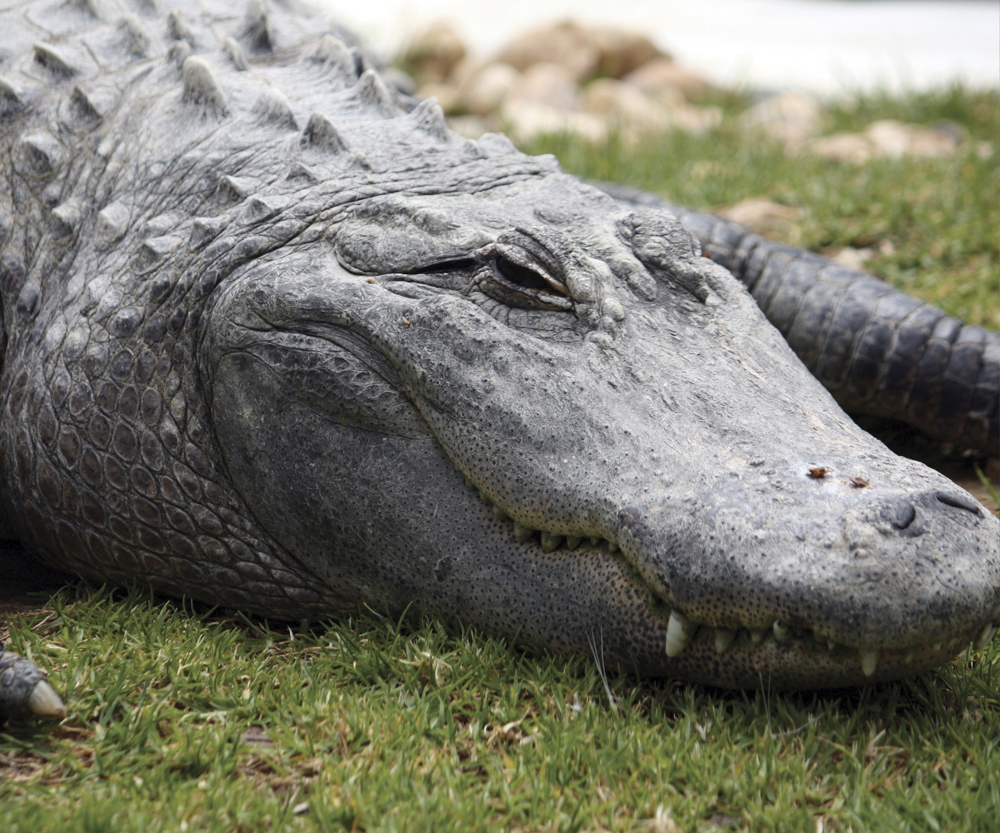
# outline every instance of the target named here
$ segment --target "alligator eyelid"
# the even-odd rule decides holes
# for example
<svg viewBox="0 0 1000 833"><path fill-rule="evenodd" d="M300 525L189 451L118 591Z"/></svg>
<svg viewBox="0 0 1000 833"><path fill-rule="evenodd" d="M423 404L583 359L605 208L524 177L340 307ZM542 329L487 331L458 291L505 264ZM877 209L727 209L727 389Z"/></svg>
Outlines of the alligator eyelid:
<svg viewBox="0 0 1000 833"><path fill-rule="evenodd" d="M570 299L571 295L561 282L551 276L547 270L528 252L515 246L494 244L480 251L481 257L491 264L495 276L500 282L516 290L536 296L547 296L551 298Z"/></svg>

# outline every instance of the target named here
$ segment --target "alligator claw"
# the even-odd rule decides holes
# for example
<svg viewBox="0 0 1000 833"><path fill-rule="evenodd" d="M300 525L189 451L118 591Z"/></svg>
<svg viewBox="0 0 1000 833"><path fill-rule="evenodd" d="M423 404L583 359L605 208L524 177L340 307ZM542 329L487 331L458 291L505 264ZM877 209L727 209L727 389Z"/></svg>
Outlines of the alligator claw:
<svg viewBox="0 0 1000 833"><path fill-rule="evenodd" d="M44 672L28 660L16 654L0 650L0 717L24 717L35 716L61 718L66 716L66 708L61 698L45 678Z"/></svg>

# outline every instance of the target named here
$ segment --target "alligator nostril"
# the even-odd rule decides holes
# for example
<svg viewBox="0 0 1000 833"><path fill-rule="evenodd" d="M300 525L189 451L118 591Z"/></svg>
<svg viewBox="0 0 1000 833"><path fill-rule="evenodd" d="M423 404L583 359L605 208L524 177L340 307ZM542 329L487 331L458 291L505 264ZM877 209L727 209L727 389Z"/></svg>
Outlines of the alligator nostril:
<svg viewBox="0 0 1000 833"><path fill-rule="evenodd" d="M914 520L916 516L916 510L909 502L901 501L890 506L887 512L889 522L896 528L900 530L906 529Z"/></svg>
<svg viewBox="0 0 1000 833"><path fill-rule="evenodd" d="M937 500L944 504L971 512L978 516L979 514L979 507L970 498L955 494L940 492L939 490L936 495Z"/></svg>

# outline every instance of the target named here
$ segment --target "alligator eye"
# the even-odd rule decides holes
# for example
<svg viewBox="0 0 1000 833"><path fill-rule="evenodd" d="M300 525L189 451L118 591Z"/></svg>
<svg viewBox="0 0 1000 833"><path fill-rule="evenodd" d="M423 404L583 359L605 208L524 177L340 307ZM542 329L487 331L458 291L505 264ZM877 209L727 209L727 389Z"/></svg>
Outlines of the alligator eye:
<svg viewBox="0 0 1000 833"><path fill-rule="evenodd" d="M502 254L497 253L494 262L494 267L500 277L509 283L519 287L544 293L552 294L554 287L533 269L517 263Z"/></svg>

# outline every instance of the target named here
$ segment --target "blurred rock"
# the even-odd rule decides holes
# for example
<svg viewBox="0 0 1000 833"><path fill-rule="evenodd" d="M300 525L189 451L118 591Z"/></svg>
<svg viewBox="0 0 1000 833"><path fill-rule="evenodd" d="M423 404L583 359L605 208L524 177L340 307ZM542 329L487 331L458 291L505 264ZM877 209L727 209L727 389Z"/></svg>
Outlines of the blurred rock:
<svg viewBox="0 0 1000 833"><path fill-rule="evenodd" d="M575 109L578 101L578 88L570 72L562 65L555 63L536 63L517 75L504 100L505 107L518 102L527 102L544 105L557 109L568 111Z"/></svg>
<svg viewBox="0 0 1000 833"><path fill-rule="evenodd" d="M760 197L746 198L735 205L713 212L725 219L738 223L761 235L781 239L788 243L795 243L801 236L801 230L798 223L803 214L803 209L784 205Z"/></svg>
<svg viewBox="0 0 1000 833"><path fill-rule="evenodd" d="M466 48L460 37L447 22L435 22L417 33L410 41L400 58L401 67L411 75L421 88L428 83L441 83L447 79L455 66L466 54Z"/></svg>
<svg viewBox="0 0 1000 833"><path fill-rule="evenodd" d="M467 113L483 116L496 112L520 79L521 73L506 63L489 63L468 75L457 87L456 100L457 108Z"/></svg>
<svg viewBox="0 0 1000 833"><path fill-rule="evenodd" d="M718 108L700 108L683 104L668 104L652 98L631 84L613 79L598 79L585 87L581 97L582 110L605 117L611 128L621 128L634 134L660 133L677 127L696 134L716 126L721 122L722 114Z"/></svg>
<svg viewBox="0 0 1000 833"><path fill-rule="evenodd" d="M541 133L572 131L598 142L617 130L629 141L677 128L700 133L719 124L722 110L690 106L687 97L705 93L708 83L677 66L645 37L608 28L586 27L568 22L533 31L515 40L491 63L469 56L451 28L441 23L430 27L414 38L402 59L420 79L419 95L436 97L458 131L470 137L504 126L521 142ZM625 75L636 82L618 80ZM581 91L579 82L590 81Z"/></svg>
<svg viewBox="0 0 1000 833"><path fill-rule="evenodd" d="M768 98L745 111L739 119L744 129L761 131L774 140L783 144L789 151L796 152L804 147L808 141L819 134L821 130L823 110L819 101L812 96L799 92L786 92Z"/></svg>
<svg viewBox="0 0 1000 833"><path fill-rule="evenodd" d="M597 115L564 109L526 99L516 99L505 103L501 114L505 129L515 141L522 142L546 133L573 132L590 141L597 142L605 140L608 134L608 121Z"/></svg>
<svg viewBox="0 0 1000 833"><path fill-rule="evenodd" d="M816 139L809 143L809 150L822 157L842 162L863 163L876 158L898 159L906 155L920 157L940 157L955 154L961 141L961 134L947 127L924 127L906 124L892 120L881 120L870 125L861 133L839 133Z"/></svg>
<svg viewBox="0 0 1000 833"><path fill-rule="evenodd" d="M875 255L875 250L869 247L859 248L845 247L830 255L830 259L842 266L855 270L864 270L867 262Z"/></svg>
<svg viewBox="0 0 1000 833"><path fill-rule="evenodd" d="M450 128L461 135L471 139L478 139L485 133L502 131L503 126L495 115L486 117L465 115L449 117L448 122Z"/></svg>
<svg viewBox="0 0 1000 833"><path fill-rule="evenodd" d="M624 80L658 101L670 104L682 104L686 102L699 101L707 94L715 89L708 81L679 65L671 59L665 56L651 60L626 76Z"/></svg>
<svg viewBox="0 0 1000 833"><path fill-rule="evenodd" d="M451 114L457 112L461 109L459 93L458 89L453 85L446 83L428 83L421 86L418 93L420 98L435 98L438 102L446 114Z"/></svg>
<svg viewBox="0 0 1000 833"><path fill-rule="evenodd" d="M606 117L622 124L644 131L665 130L669 128L669 119L665 106L659 102L652 99L639 89L622 81L609 78L601 78L587 85L581 94L581 106L584 111Z"/></svg>
<svg viewBox="0 0 1000 833"><path fill-rule="evenodd" d="M569 20L528 32L515 39L497 56L496 60L510 65L522 72L538 63L555 63L565 68L577 83L596 77L608 77L621 78L654 58L662 57L663 53L645 36L604 27L584 27Z"/></svg>

